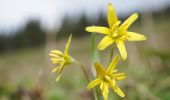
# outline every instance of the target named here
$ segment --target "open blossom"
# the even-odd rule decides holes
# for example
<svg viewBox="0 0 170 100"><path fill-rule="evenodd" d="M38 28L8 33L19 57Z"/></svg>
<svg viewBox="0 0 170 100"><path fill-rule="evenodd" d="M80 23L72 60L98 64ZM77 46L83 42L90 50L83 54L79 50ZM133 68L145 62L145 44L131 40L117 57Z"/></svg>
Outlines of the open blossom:
<svg viewBox="0 0 170 100"><path fill-rule="evenodd" d="M68 50L69 52L69 46L71 41L72 35L70 35L70 36L67 43L63 54L61 51L57 50L52 50L50 54L49 54L52 58L51 59L52 63L58 65L57 67L52 70L52 72L57 72L57 76L56 80L57 82L60 78L62 74L62 72L65 66L74 62L76 61L70 56Z"/></svg>
<svg viewBox="0 0 170 100"><path fill-rule="evenodd" d="M126 77L125 74L126 73L117 73L116 74L117 70L115 70L115 68L120 58L117 54L117 56L115 58L110 64L107 70L103 69L105 68L103 67L98 63L95 63L95 68L98 75L97 79L94 80L88 84L87 89L90 89L98 85L100 85L100 89L102 92L104 99L104 100L108 100L108 97L109 89L107 88L111 87L111 89L115 91L119 96L124 97L125 95L122 91L118 86L116 83L116 81L122 80Z"/></svg>
<svg viewBox="0 0 170 100"><path fill-rule="evenodd" d="M114 9L112 5L109 2L108 7L108 20L109 28L105 27L98 26L94 26L86 27L86 31L91 32L100 33L106 35L101 41L98 46L99 51L100 50L104 50L107 47L115 42L116 42L118 48L121 55L124 60L128 59L127 58L127 54L125 46L124 41L128 40L129 41L141 41L146 40L146 37L143 35L133 32L127 30L131 25L132 24L133 24L138 17L138 14L136 13L132 14L126 21L121 24L121 23L118 19Z"/></svg>

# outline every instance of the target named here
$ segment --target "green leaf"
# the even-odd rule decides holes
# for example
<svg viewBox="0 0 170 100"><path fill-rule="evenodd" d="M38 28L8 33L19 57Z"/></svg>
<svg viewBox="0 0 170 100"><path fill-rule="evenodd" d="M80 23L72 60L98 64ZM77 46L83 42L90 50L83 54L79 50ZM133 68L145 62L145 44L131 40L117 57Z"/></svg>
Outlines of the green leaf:
<svg viewBox="0 0 170 100"><path fill-rule="evenodd" d="M99 53L97 48L97 45L96 45L96 34L95 33L92 33L92 35L91 35L91 56L90 57L91 57L91 65L94 66L94 64L95 62L99 62ZM101 94L100 93L99 87L97 87L93 90L94 96L95 96L95 100L101 100ZM96 76L93 76L93 79L95 79ZM92 69L92 68L91 68ZM93 73L93 72L92 73ZM94 75L94 74L93 75Z"/></svg>
<svg viewBox="0 0 170 100"><path fill-rule="evenodd" d="M94 33L92 33L91 39L92 37L91 44L91 62L93 66L95 62L99 62L99 54L97 49L96 40L96 34Z"/></svg>

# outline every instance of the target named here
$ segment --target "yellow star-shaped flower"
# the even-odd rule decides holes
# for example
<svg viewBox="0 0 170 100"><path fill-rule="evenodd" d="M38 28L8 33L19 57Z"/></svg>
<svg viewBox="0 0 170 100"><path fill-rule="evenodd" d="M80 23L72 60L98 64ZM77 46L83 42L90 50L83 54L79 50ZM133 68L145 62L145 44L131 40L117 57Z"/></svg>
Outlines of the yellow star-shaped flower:
<svg viewBox="0 0 170 100"><path fill-rule="evenodd" d="M95 68L98 75L97 79L94 80L88 84L87 89L90 89L100 84L100 89L102 92L104 99L104 100L108 100L108 95L109 91L108 87L112 87L110 88L113 89L119 96L124 97L125 95L122 91L118 86L116 83L116 81L122 80L126 77L125 74L126 73L117 73L116 74L117 70L115 70L115 68L120 58L117 54L117 56L115 58L110 64L107 70L104 69L99 63L95 63Z"/></svg>
<svg viewBox="0 0 170 100"><path fill-rule="evenodd" d="M101 40L101 41L98 46L99 51L100 50L104 50L107 47L115 42L116 42L118 48L121 55L124 60L128 59L127 58L127 54L126 49L124 43L125 40L132 41L141 41L146 40L146 37L143 35L133 32L127 31L127 30L131 25L138 17L138 14L136 13L132 14L125 22L121 24L121 23L118 19L114 9L112 5L111 4L110 2L108 5L108 20L109 28L105 27L98 26L94 26L86 27L86 31L91 32L99 33L107 35Z"/></svg>
<svg viewBox="0 0 170 100"><path fill-rule="evenodd" d="M66 47L63 54L61 51L57 50L52 50L50 54L48 54L52 57L51 60L53 64L56 64L60 66L58 66L52 70L52 72L56 72L57 70L57 76L56 80L57 82L60 78L62 74L61 75L63 68L66 66L64 65L70 64L76 61L74 60L76 59L74 59L70 56L68 51L69 49L70 41L71 43L72 34L71 34L66 45Z"/></svg>

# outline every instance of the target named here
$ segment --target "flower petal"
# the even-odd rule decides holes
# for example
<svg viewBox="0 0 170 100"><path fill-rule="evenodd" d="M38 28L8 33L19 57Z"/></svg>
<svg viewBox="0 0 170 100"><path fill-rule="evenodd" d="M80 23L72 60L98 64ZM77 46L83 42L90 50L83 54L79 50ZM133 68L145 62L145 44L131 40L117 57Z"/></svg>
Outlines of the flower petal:
<svg viewBox="0 0 170 100"><path fill-rule="evenodd" d="M103 81L99 78L98 78L94 80L88 84L87 89L90 89L101 83Z"/></svg>
<svg viewBox="0 0 170 100"><path fill-rule="evenodd" d="M86 31L91 32L105 34L110 34L111 33L110 29L106 27L94 26L89 26L91 27L86 27Z"/></svg>
<svg viewBox="0 0 170 100"><path fill-rule="evenodd" d="M113 72L113 71L117 64L120 58L119 55L116 55L116 56L112 61L109 66L107 72L109 73Z"/></svg>
<svg viewBox="0 0 170 100"><path fill-rule="evenodd" d="M99 50L103 50L107 47L113 43L114 43L114 39L109 36L105 36L100 42L98 46L98 47Z"/></svg>
<svg viewBox="0 0 170 100"><path fill-rule="evenodd" d="M104 84L101 84L101 89L104 100L108 100L108 94L109 92L108 87L108 83L104 82L101 82Z"/></svg>
<svg viewBox="0 0 170 100"><path fill-rule="evenodd" d="M104 81L102 81L100 85L100 89L102 90Z"/></svg>
<svg viewBox="0 0 170 100"><path fill-rule="evenodd" d="M120 76L115 78L118 80L122 80L126 78L126 76Z"/></svg>
<svg viewBox="0 0 170 100"><path fill-rule="evenodd" d="M64 51L64 55L69 56L68 52L71 40L72 36L72 34L70 34L69 38Z"/></svg>
<svg viewBox="0 0 170 100"><path fill-rule="evenodd" d="M52 50L51 53L58 54L63 54L61 51L57 50Z"/></svg>
<svg viewBox="0 0 170 100"><path fill-rule="evenodd" d="M59 74L56 79L56 81L57 83L60 79L62 75L63 74Z"/></svg>
<svg viewBox="0 0 170 100"><path fill-rule="evenodd" d="M117 35L122 38L122 36L125 36L127 32L127 29L121 28L119 26L118 32L117 30Z"/></svg>
<svg viewBox="0 0 170 100"><path fill-rule="evenodd" d="M116 86L116 82L114 78L113 80L108 81L110 82L110 84L111 88L115 91L116 91L116 87L114 86Z"/></svg>
<svg viewBox="0 0 170 100"><path fill-rule="evenodd" d="M112 28L112 27L114 24L115 23L119 20L118 19L115 11L114 8L110 2L108 5L108 23L110 28Z"/></svg>
<svg viewBox="0 0 170 100"><path fill-rule="evenodd" d="M56 81L59 81L60 77L61 78L63 67L64 69L65 62L63 62L59 67L57 75Z"/></svg>
<svg viewBox="0 0 170 100"><path fill-rule="evenodd" d="M60 57L61 58L51 58L52 64L55 64L64 62L64 58Z"/></svg>
<svg viewBox="0 0 170 100"><path fill-rule="evenodd" d="M118 86L119 85L117 85L115 80L111 81L110 80L110 85L113 91L114 90L119 96L124 97L125 95L122 91Z"/></svg>
<svg viewBox="0 0 170 100"><path fill-rule="evenodd" d="M126 78L126 77L125 73L117 73L119 74L114 74L114 76L115 76L117 80L122 80Z"/></svg>
<svg viewBox="0 0 170 100"><path fill-rule="evenodd" d="M65 63L64 61L59 67L60 67L59 72L58 70L58 74L62 74L61 73L64 67Z"/></svg>
<svg viewBox="0 0 170 100"><path fill-rule="evenodd" d="M53 73L59 70L60 68L61 67L57 67L52 70Z"/></svg>
<svg viewBox="0 0 170 100"><path fill-rule="evenodd" d="M112 70L111 73L115 73L119 70Z"/></svg>
<svg viewBox="0 0 170 100"><path fill-rule="evenodd" d="M127 58L127 54L125 46L124 41L120 40L116 40L117 46L121 55L124 60L128 59Z"/></svg>
<svg viewBox="0 0 170 100"><path fill-rule="evenodd" d="M56 57L62 57L63 55L63 53L61 51L57 50L52 50L50 54L49 55L49 56L54 57L58 58Z"/></svg>
<svg viewBox="0 0 170 100"><path fill-rule="evenodd" d="M138 18L138 14L136 13L132 14L120 27L120 29L125 29L126 30L130 27L133 22L134 24L134 21Z"/></svg>
<svg viewBox="0 0 170 100"><path fill-rule="evenodd" d="M117 86L119 85L116 85L116 91L115 92L121 97L125 97L125 95L122 90Z"/></svg>
<svg viewBox="0 0 170 100"><path fill-rule="evenodd" d="M101 76L105 76L107 74L105 69L97 62L93 65L95 65L95 67L97 74Z"/></svg>
<svg viewBox="0 0 170 100"><path fill-rule="evenodd" d="M127 32L127 36L128 34L127 39L129 41L141 41L146 40L146 37L143 35L133 32Z"/></svg>
<svg viewBox="0 0 170 100"><path fill-rule="evenodd" d="M119 21L118 21L114 23L111 29L112 29L113 32L118 29L121 22Z"/></svg>

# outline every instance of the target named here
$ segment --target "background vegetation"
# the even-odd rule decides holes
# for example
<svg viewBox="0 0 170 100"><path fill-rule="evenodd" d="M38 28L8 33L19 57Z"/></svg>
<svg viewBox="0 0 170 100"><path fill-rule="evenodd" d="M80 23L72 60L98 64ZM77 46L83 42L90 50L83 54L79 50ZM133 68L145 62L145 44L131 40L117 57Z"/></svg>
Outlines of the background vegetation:
<svg viewBox="0 0 170 100"><path fill-rule="evenodd" d="M71 55L83 63L88 67L90 67L90 54L91 50L90 45L90 33L85 32L85 27L91 25L98 25L105 26L107 25L106 16L101 13L99 17L94 22L91 18L87 18L84 14L78 18L74 18L66 16L63 21L61 28L56 32L50 32L42 28L38 20L32 20L28 21L26 25L16 31L12 31L9 35L4 35L7 33L0 34L0 100L92 100L93 98L91 91L87 91L85 87L87 83L84 79L84 77L78 66L74 65L70 66L64 73L63 77L60 82L56 83L55 80L55 74L51 74L51 69L56 66L50 64L48 53L49 53L51 49L55 49L57 48L63 50L67 39L70 33L69 32L73 33L73 38L70 51ZM131 30L141 33L143 33L147 36L148 40L144 42L134 43L127 43L128 48L127 50L129 57L125 64L121 63L119 68L121 72L126 72L128 76L126 80L120 83L122 88L128 96L122 99L118 97L114 93L110 93L111 99L115 98L115 100L170 100L170 76L170 52L169 41L170 11L170 7L165 10L160 12L147 12L143 13L137 22L131 28ZM107 48L106 52L99 52L101 56L101 60L103 65L107 65L108 63L109 52ZM125 20L123 19L129 16L122 16L121 20ZM101 35L98 36L97 43L100 39Z"/></svg>

